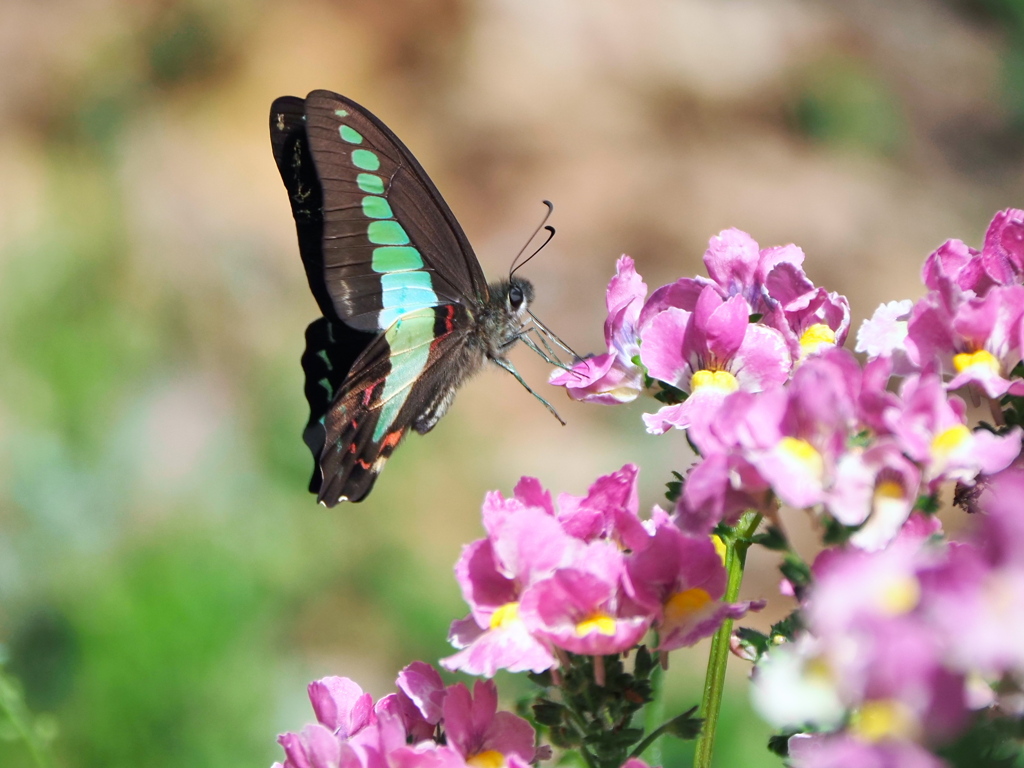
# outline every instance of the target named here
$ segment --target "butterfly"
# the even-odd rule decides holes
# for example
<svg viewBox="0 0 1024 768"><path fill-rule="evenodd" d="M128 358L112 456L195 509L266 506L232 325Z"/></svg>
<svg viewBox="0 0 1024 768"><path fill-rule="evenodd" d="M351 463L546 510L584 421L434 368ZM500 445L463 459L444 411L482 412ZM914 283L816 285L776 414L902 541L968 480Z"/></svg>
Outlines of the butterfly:
<svg viewBox="0 0 1024 768"><path fill-rule="evenodd" d="M535 293L530 282L511 273L507 279L489 284L463 230L425 171L398 137L366 109L346 97L318 89L304 99L288 95L274 100L270 110L272 151L289 196L308 284L323 316L308 326L302 363L310 415L303 437L316 462L308 489L326 506L365 499L391 454L411 428L424 435L444 416L461 384L490 360L509 372L554 413L554 409L524 382L506 356L520 339L550 362L558 362L548 340L563 346L529 311ZM527 336L535 331L546 353Z"/></svg>

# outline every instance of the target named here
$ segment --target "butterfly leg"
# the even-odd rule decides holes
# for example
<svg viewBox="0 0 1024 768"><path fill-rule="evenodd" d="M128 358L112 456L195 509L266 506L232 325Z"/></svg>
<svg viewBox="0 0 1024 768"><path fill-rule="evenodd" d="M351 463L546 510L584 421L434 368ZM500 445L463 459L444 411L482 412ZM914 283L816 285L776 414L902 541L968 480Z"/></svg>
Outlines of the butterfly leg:
<svg viewBox="0 0 1024 768"><path fill-rule="evenodd" d="M555 417L564 427L566 423L560 416L551 404L533 390L525 381L511 363L500 358L491 358L495 363L515 377L515 378L525 389L542 403Z"/></svg>
<svg viewBox="0 0 1024 768"><path fill-rule="evenodd" d="M583 358L577 353L541 322L533 313L528 311L529 314L534 324L543 334L543 335L558 347L573 356L574 361L578 361Z"/></svg>

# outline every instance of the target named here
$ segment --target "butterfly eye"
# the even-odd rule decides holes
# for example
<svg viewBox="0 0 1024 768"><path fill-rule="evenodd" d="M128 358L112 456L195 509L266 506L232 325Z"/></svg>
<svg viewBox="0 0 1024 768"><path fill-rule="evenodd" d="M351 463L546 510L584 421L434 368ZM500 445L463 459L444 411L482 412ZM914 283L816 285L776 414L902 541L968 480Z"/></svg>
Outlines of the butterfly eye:
<svg viewBox="0 0 1024 768"><path fill-rule="evenodd" d="M512 309L517 310L521 307L524 302L525 298L522 288L517 285L512 285L508 292L508 300Z"/></svg>

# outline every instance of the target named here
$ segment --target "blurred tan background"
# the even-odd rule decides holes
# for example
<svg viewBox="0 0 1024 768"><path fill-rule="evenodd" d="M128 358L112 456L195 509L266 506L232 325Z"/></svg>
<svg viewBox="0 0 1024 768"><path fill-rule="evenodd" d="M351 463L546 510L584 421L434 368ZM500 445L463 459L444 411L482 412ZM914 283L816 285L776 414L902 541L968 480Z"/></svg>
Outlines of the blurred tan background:
<svg viewBox="0 0 1024 768"><path fill-rule="evenodd" d="M489 275L500 277L552 199L558 236L523 272L538 287L537 314L579 351L603 351L604 287L621 252L631 254L651 288L699 270L707 239L729 225L749 231L763 246L795 242L805 249L810 277L851 297L856 325L882 301L919 296L918 269L926 254L949 236L979 246L987 221L998 208L1024 205L1024 6L1019 0L413 0L295 1L4 0L0 5L0 638L6 671L19 680L61 766L253 766L278 758L274 735L310 720L304 684L320 674L346 674L381 696L404 663L446 655L446 625L466 613L450 571L462 545L480 535L479 508L486 489L510 490L520 475L535 475L556 492L583 493L594 478L632 460L642 466L642 507L659 502L670 471L690 461L681 436L646 437L639 416L647 402L614 409L570 403L557 391L546 392L570 424L563 428L509 376L493 370L467 385L434 433L406 441L365 503L324 511L305 490L312 462L299 436L306 417L299 360L305 327L318 313L305 283L289 207L268 146L268 109L274 97L326 87L355 98L380 116L414 151L457 213ZM733 690L717 765L779 765L763 753L767 729L747 720L744 691ZM696 704L703 661L699 651L673 661L673 707ZM755 555L745 595L774 597L777 578L770 559ZM21 768L29 759L0 713L0 765ZM513 357L528 380L544 391L545 365L523 349ZM508 697L527 688L503 678Z"/></svg>

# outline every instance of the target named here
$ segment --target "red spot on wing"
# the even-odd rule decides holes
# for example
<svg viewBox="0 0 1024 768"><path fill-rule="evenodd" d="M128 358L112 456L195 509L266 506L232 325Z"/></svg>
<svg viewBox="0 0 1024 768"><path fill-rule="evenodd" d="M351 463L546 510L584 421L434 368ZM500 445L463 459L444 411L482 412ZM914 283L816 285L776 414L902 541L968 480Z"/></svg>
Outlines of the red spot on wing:
<svg viewBox="0 0 1024 768"><path fill-rule="evenodd" d="M381 448L382 452L386 450L393 451L394 447L400 442L406 430L403 428L388 433L383 440L381 444Z"/></svg>
<svg viewBox="0 0 1024 768"><path fill-rule="evenodd" d="M432 351L436 348L442 339L454 330L454 321L456 313L456 309L455 305L449 304L440 308L444 313L441 318L444 325L444 333L432 340L431 345Z"/></svg>

